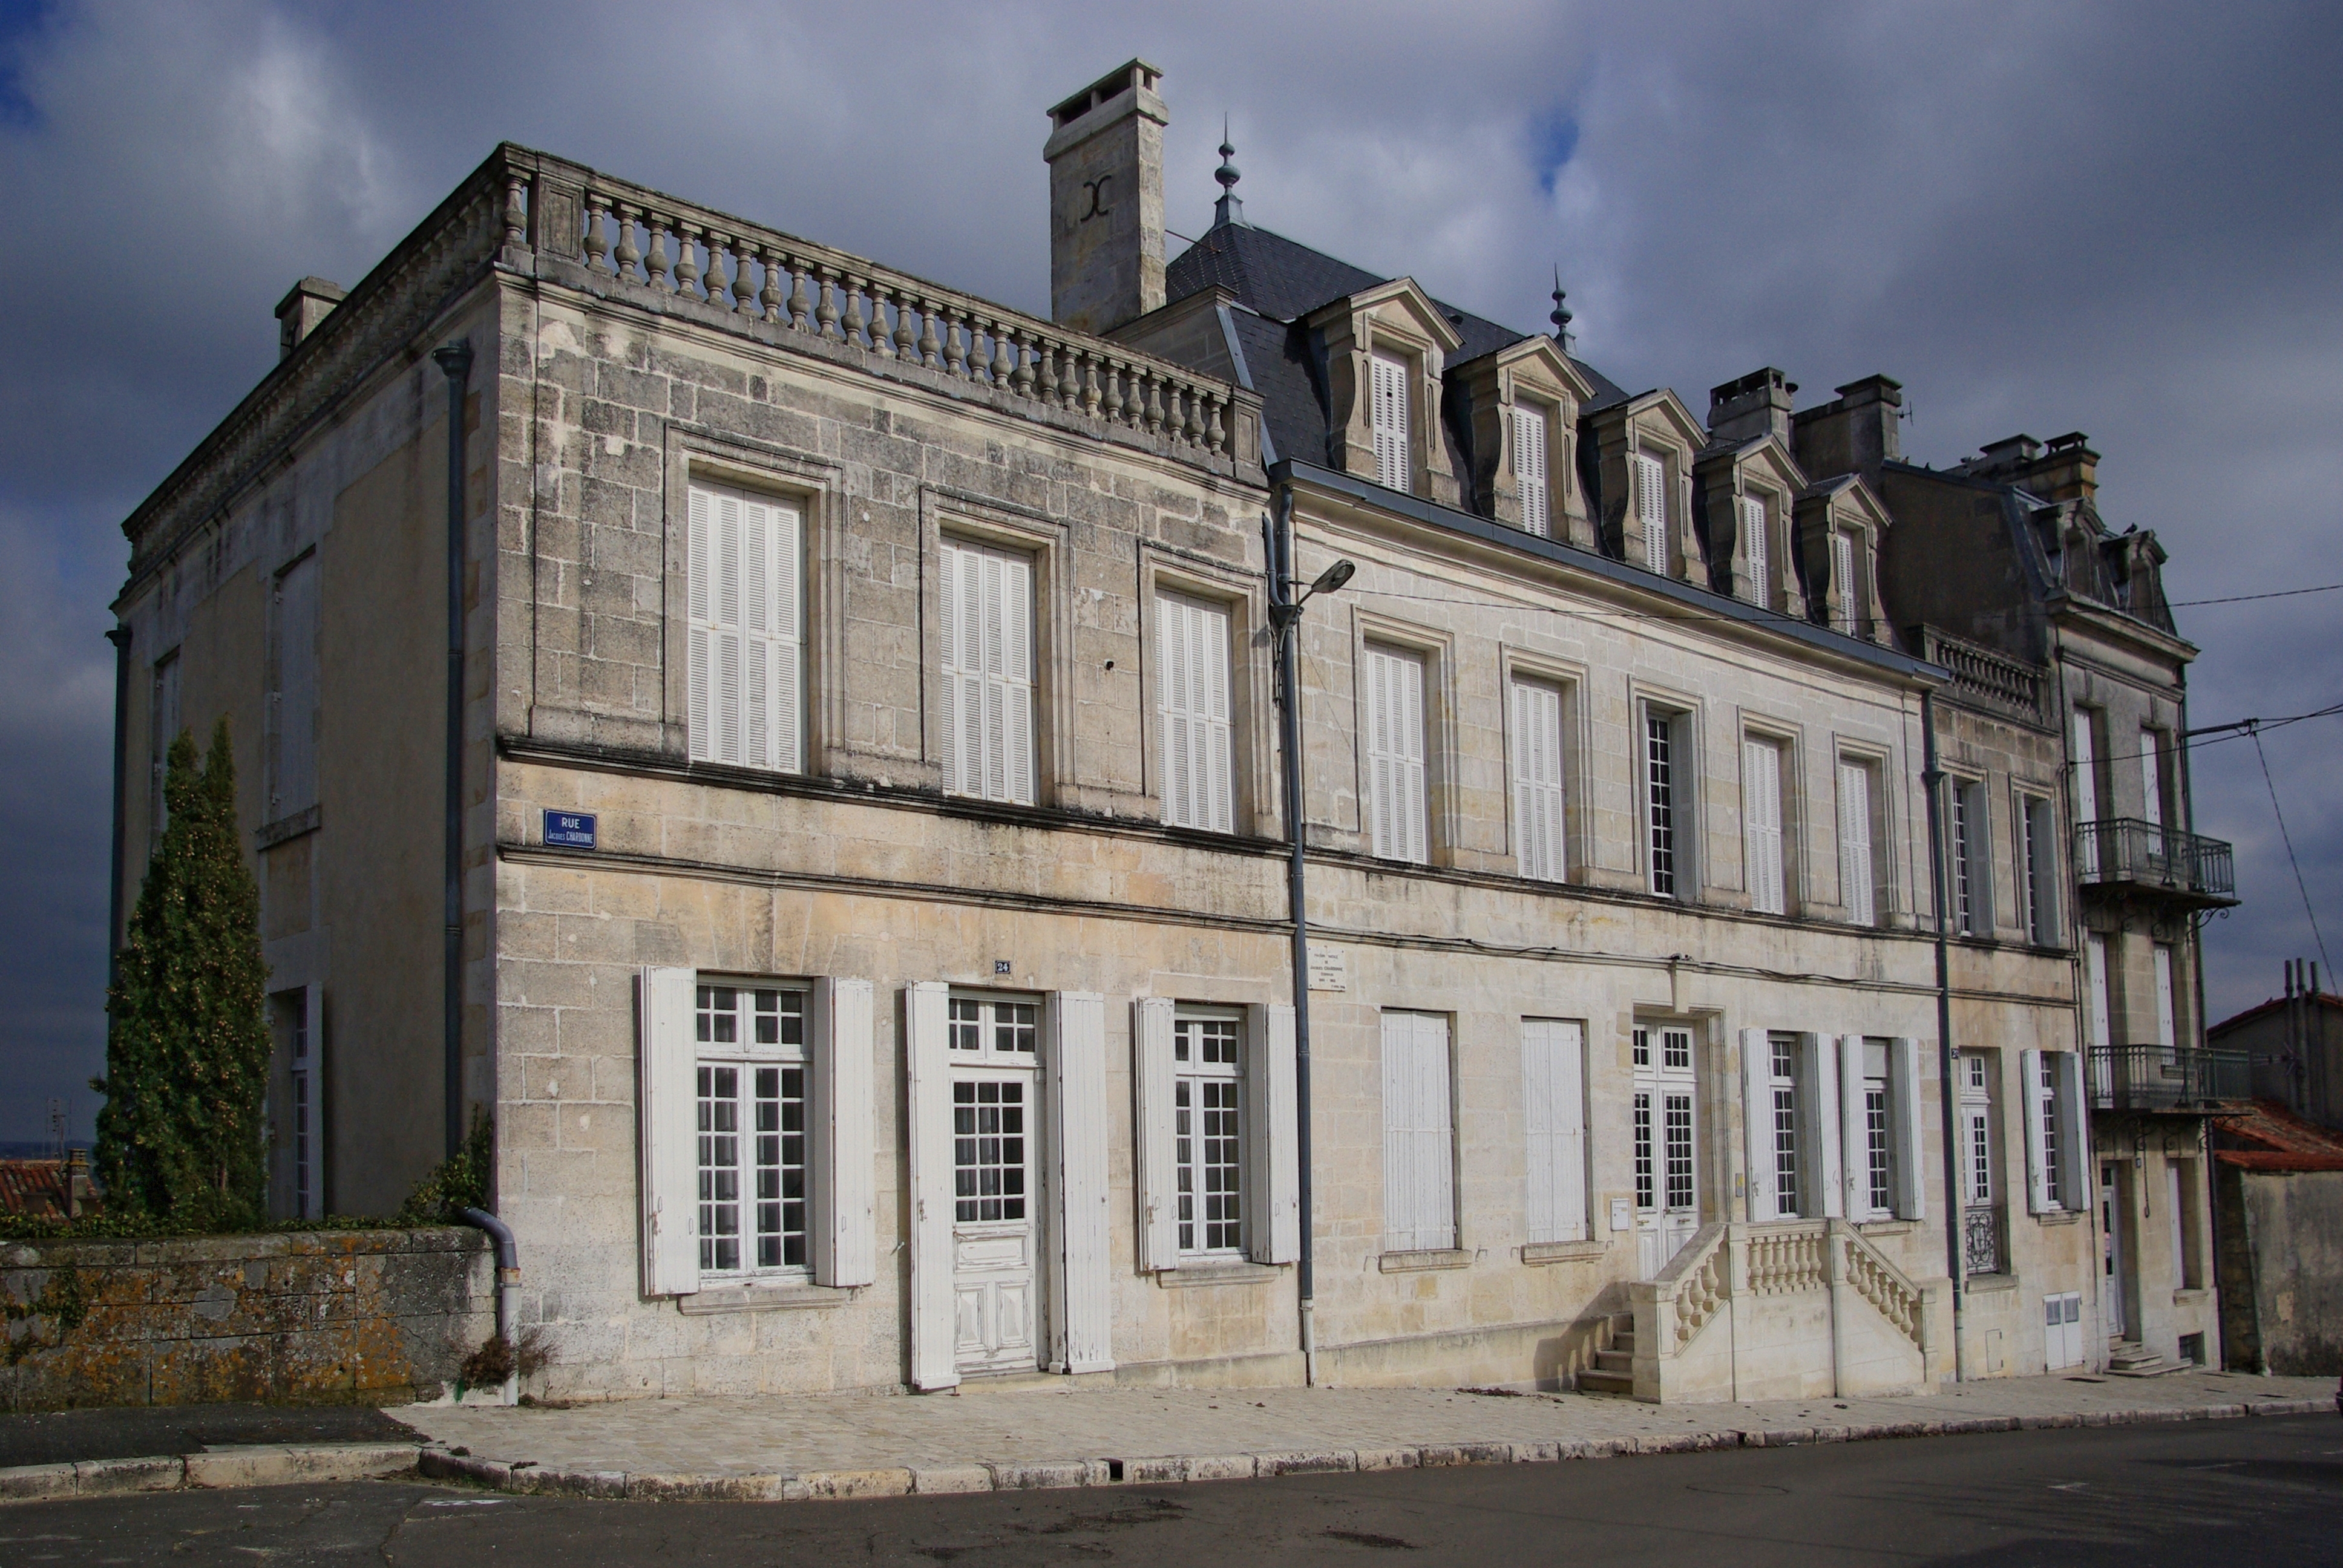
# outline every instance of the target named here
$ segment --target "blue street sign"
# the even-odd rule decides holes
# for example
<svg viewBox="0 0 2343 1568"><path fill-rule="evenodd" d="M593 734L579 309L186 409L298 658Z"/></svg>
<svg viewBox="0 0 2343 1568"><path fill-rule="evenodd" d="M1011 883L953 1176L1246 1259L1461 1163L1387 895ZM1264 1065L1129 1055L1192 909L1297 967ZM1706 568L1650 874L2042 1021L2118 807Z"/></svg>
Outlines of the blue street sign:
<svg viewBox="0 0 2343 1568"><path fill-rule="evenodd" d="M546 809L543 814L543 841L546 846L588 849L597 848L597 817L593 814Z"/></svg>

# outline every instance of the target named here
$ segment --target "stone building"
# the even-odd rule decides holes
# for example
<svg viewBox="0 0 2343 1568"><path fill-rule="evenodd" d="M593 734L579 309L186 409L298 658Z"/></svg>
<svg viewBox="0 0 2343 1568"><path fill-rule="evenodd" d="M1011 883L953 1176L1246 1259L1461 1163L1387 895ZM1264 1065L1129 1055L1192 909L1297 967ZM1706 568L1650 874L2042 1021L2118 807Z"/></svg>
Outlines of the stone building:
<svg viewBox="0 0 2343 1568"><path fill-rule="evenodd" d="M277 1010L277 1201L289 1213L387 1211L479 1111L494 1116L497 1211L516 1231L548 1393L568 1397L880 1387L1021 1372L1181 1382L1561 1382L1672 1400L1858 1392L2048 1365L2037 1302L2092 1290L2074 947L2075 917L2041 921L1980 827L1950 985L1938 988L1923 726L1942 694L1946 767L1986 789L1980 825L2056 789L2066 653L1907 643L1919 620L1999 648L1978 621L1899 598L1892 382L1795 416L1778 371L1719 387L1705 422L1664 387L1632 394L1574 356L1567 333L1523 334L1252 226L1228 193L1208 234L1165 260L1158 73L1136 60L1051 110L1051 321L531 150L503 146L347 295L307 279L285 302L283 361L127 521L133 562L119 601L126 758L151 762L179 727L234 719ZM1965 1121L1948 1151L1939 1006L1986 1083L1988 1181L1960 1201L2000 1212L2000 1304L1979 1270L1956 1341L1946 1170L1975 1168ZM1297 996L1277 694L1282 626L1296 623L1309 950ZM127 766L116 817L124 864L142 864L157 811L148 767Z"/></svg>

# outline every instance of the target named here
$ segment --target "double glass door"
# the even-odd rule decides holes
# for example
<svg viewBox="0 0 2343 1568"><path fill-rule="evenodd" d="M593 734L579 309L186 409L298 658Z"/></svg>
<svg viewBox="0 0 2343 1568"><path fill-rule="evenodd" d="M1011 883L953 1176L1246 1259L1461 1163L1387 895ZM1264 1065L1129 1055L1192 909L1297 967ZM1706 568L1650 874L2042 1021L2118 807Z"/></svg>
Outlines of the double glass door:
<svg viewBox="0 0 2343 1568"><path fill-rule="evenodd" d="M1636 1027L1634 1031L1633 1144L1635 1222L1641 1278L1654 1279L1692 1237L1699 1223L1695 1169L1695 1081L1692 1030L1681 1027Z"/></svg>

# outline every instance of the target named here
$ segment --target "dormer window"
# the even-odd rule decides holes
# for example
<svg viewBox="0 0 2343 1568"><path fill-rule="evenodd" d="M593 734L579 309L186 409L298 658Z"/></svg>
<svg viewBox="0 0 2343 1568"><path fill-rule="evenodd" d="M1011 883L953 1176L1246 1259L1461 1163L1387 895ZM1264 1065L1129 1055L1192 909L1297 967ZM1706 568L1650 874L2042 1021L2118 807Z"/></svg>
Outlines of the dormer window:
<svg viewBox="0 0 2343 1568"><path fill-rule="evenodd" d="M1378 482L1386 487L1404 492L1411 489L1410 457L1411 435L1407 363L1396 357L1376 352L1371 358L1372 432Z"/></svg>
<svg viewBox="0 0 2343 1568"><path fill-rule="evenodd" d="M1857 552L1854 535L1845 529L1834 529L1830 535L1831 569L1840 601L1835 628L1849 636L1857 636L1861 608L1855 569Z"/></svg>
<svg viewBox="0 0 2343 1568"><path fill-rule="evenodd" d="M1773 593L1767 518L1764 501L1745 495L1735 498L1736 520L1745 548L1749 583L1748 595L1750 601L1763 608L1772 608Z"/></svg>
<svg viewBox="0 0 2343 1568"><path fill-rule="evenodd" d="M1523 529L1540 538L1552 536L1547 458L1545 409L1534 405L1517 405L1513 411L1513 472L1521 508L1521 518Z"/></svg>
<svg viewBox="0 0 2343 1568"><path fill-rule="evenodd" d="M1638 452L1633 458L1634 505L1640 525L1646 568L1663 575L1668 575L1669 564L1664 467L1658 459Z"/></svg>

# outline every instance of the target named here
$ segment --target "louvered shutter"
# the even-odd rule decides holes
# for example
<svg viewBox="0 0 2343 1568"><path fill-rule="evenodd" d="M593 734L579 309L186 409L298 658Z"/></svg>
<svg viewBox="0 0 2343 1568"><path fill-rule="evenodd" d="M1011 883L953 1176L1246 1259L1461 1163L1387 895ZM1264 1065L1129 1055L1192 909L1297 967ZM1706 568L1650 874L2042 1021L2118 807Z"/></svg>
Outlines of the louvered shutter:
<svg viewBox="0 0 2343 1568"><path fill-rule="evenodd" d="M1300 1256L1299 1148L1295 1011L1292 1005L1256 1005L1247 1008L1245 1042L1247 1161L1245 1175L1252 1199L1247 1218L1247 1236L1254 1261L1273 1264L1295 1261Z"/></svg>
<svg viewBox="0 0 2343 1568"><path fill-rule="evenodd" d="M1836 1041L1830 1036L1807 1032L1798 1037L1802 1080L1798 1087L1802 1125L1799 1131L1804 1149L1814 1149L1819 1156L1804 1189L1821 1201L1823 1217L1841 1217L1847 1212L1844 1198L1845 1151L1840 1134L1840 1071ZM1802 1193L1802 1206L1810 1200Z"/></svg>
<svg viewBox="0 0 2343 1568"><path fill-rule="evenodd" d="M729 490L694 484L689 491L687 528L687 666L689 746L691 758L769 769L802 770L803 687L801 515L795 507Z"/></svg>
<svg viewBox="0 0 2343 1568"><path fill-rule="evenodd" d="M714 757L713 631L714 582L714 498L708 490L693 486L688 493L687 553L688 722L689 756L696 761Z"/></svg>
<svg viewBox="0 0 2343 1568"><path fill-rule="evenodd" d="M1745 739L1744 749L1744 827L1748 890L1754 908L1762 912L1779 914L1785 911L1784 854L1780 798L1781 747L1770 742Z"/></svg>
<svg viewBox="0 0 2343 1568"><path fill-rule="evenodd" d="M1549 537L1551 532L1545 417L1542 408L1516 406L1513 415L1513 472L1523 528L1535 536Z"/></svg>
<svg viewBox="0 0 2343 1568"><path fill-rule="evenodd" d="M924 1391L951 1387L960 1381L956 1362L953 1241L954 1175L950 1074L948 1057L947 985L919 981L904 991L908 1167L911 1191L910 1209L910 1364L912 1383Z"/></svg>
<svg viewBox="0 0 2343 1568"><path fill-rule="evenodd" d="M1871 828L1870 779L1869 770L1860 764L1841 763L1838 769L1838 826L1843 900L1848 919L1858 925L1876 924L1876 897Z"/></svg>
<svg viewBox="0 0 2343 1568"><path fill-rule="evenodd" d="M1763 503L1752 498L1743 497L1735 498L1749 577L1751 601L1769 608L1774 600L1766 515Z"/></svg>
<svg viewBox="0 0 2343 1568"><path fill-rule="evenodd" d="M1587 1234L1584 1154L1584 1046L1582 1027L1573 1020L1525 1020L1523 1026L1523 1090L1527 1142L1526 1240L1532 1243L1584 1241Z"/></svg>
<svg viewBox="0 0 2343 1568"><path fill-rule="evenodd" d="M1823 1036L1825 1050L1835 1046L1838 1095L1835 1115L1839 1123L1839 1147L1842 1151L1840 1214L1857 1220L1867 1218L1871 1212L1868 1173L1868 1135L1864 1036L1851 1033L1833 1040Z"/></svg>
<svg viewBox="0 0 2343 1568"><path fill-rule="evenodd" d="M1034 683L1032 636L1031 564L1025 557L1001 556L1000 625L1001 658L995 678L1001 690L1001 709L1006 717L1002 759L1002 799L1029 805L1035 800Z"/></svg>
<svg viewBox="0 0 2343 1568"><path fill-rule="evenodd" d="M1410 426L1407 371L1404 362L1386 355L1371 356L1371 422L1378 482L1388 488L1404 491L1410 488Z"/></svg>
<svg viewBox="0 0 2343 1568"><path fill-rule="evenodd" d="M2043 1093L2042 1063L2044 1052L2028 1049L2020 1052L2021 1112L2025 1126L2029 1211L2036 1213L2052 1211L2058 1207L2050 1201L2044 1122L2041 1109Z"/></svg>
<svg viewBox="0 0 2343 1568"><path fill-rule="evenodd" d="M1177 1171L1174 1151L1173 1102L1174 1097L1173 1042L1174 1002L1169 998L1140 998L1133 1002L1133 1068L1136 1107L1140 1221L1138 1239L1141 1268L1151 1271L1173 1269L1178 1263L1176 1217Z"/></svg>
<svg viewBox="0 0 2343 1568"><path fill-rule="evenodd" d="M824 978L814 984L810 1093L813 1275L819 1284L840 1287L867 1286L876 1281L876 1194L873 1085L874 1009L872 982L862 979Z"/></svg>
<svg viewBox="0 0 2343 1568"><path fill-rule="evenodd" d="M1050 1317L1051 1362L1070 1374L1112 1369L1112 1283L1109 1252L1104 1000L1094 992L1051 992L1046 1010L1043 1108L1049 1132L1048 1223L1044 1227L1050 1288L1043 1297Z"/></svg>
<svg viewBox="0 0 2343 1568"><path fill-rule="evenodd" d="M947 695L945 764L949 787L956 793L1028 804L1035 800L1034 687L1031 559L1022 556L949 541L943 543L944 619L943 678Z"/></svg>
<svg viewBox="0 0 2343 1568"><path fill-rule="evenodd" d="M639 978L639 1080L641 1178L643 1290L647 1296L686 1295L699 1292L696 1048L694 1037L695 970L689 969L646 967Z"/></svg>
<svg viewBox="0 0 2343 1568"><path fill-rule="evenodd" d="M2167 1048L2174 1047L2177 1043L2173 951L2167 944L2157 943L2152 950L2157 1043Z"/></svg>
<svg viewBox="0 0 2343 1568"><path fill-rule="evenodd" d="M1829 536L1833 587L1838 595L1840 609L1836 628L1852 636L1858 623L1862 597L1855 578L1853 537L1842 530L1833 530Z"/></svg>
<svg viewBox="0 0 2343 1568"><path fill-rule="evenodd" d="M1454 1246L1453 1175L1446 1020L1430 1015L1386 1012L1383 1019L1386 1246L1396 1251L1445 1249Z"/></svg>
<svg viewBox="0 0 2343 1568"><path fill-rule="evenodd" d="M1229 657L1229 615L1226 608L1165 594L1158 598L1159 704L1162 723L1164 815L1168 823L1226 832L1232 830L1232 730Z"/></svg>
<svg viewBox="0 0 2343 1568"><path fill-rule="evenodd" d="M2106 939L2098 933L2091 933L2086 936L2085 953L2086 965L2087 1043L2093 1047L2103 1047L2111 1043L2110 997Z"/></svg>
<svg viewBox="0 0 2343 1568"><path fill-rule="evenodd" d="M1159 703L1162 729L1163 813L1167 824L1195 826L1195 793L1192 644L1186 601L1166 596L1159 598Z"/></svg>
<svg viewBox="0 0 2343 1568"><path fill-rule="evenodd" d="M1647 568L1664 576L1670 574L1670 554L1667 545L1667 512L1663 464L1650 457L1639 454L1634 456L1635 501Z"/></svg>
<svg viewBox="0 0 2343 1568"><path fill-rule="evenodd" d="M1745 1029L1740 1031L1746 1172L1745 1186L1749 1220L1755 1223L1778 1218L1775 1199L1770 1040L1765 1029Z"/></svg>
<svg viewBox="0 0 2343 1568"><path fill-rule="evenodd" d="M1913 1037L1898 1037L1892 1041L1890 1061L1890 1091L1893 1122L1891 1136L1895 1151L1892 1175L1896 1217L1914 1221L1926 1219L1925 1125L1922 1118L1919 1041Z"/></svg>
<svg viewBox="0 0 2343 1568"><path fill-rule="evenodd" d="M1370 646L1365 655L1372 849L1381 858L1423 862L1426 858L1428 801L1423 709L1424 662L1421 655Z"/></svg>
<svg viewBox="0 0 2343 1568"><path fill-rule="evenodd" d="M1522 876L1558 882L1565 879L1565 794L1561 755L1561 692L1540 683L1517 680L1512 686L1514 790L1518 862Z"/></svg>
<svg viewBox="0 0 2343 1568"><path fill-rule="evenodd" d="M2087 1177L2087 1150L2082 1060L2080 1054L2070 1050L2051 1053L2056 1074L2056 1112L2059 1131L2060 1189L2064 1208L2074 1211L2087 1209L2089 1202Z"/></svg>

